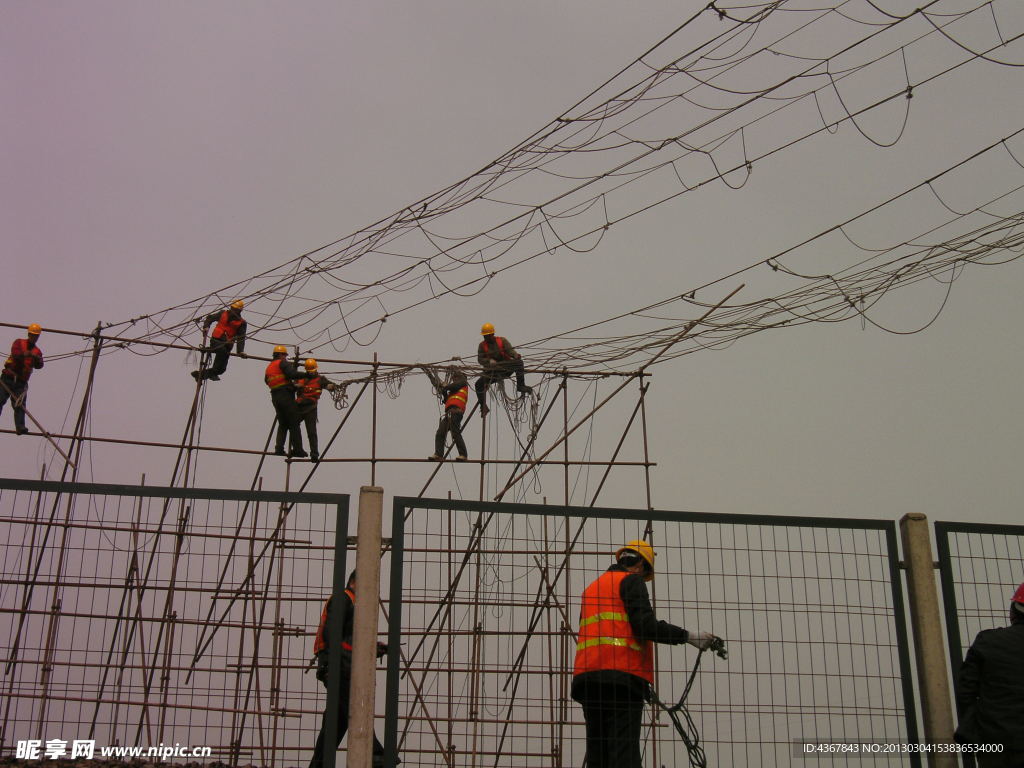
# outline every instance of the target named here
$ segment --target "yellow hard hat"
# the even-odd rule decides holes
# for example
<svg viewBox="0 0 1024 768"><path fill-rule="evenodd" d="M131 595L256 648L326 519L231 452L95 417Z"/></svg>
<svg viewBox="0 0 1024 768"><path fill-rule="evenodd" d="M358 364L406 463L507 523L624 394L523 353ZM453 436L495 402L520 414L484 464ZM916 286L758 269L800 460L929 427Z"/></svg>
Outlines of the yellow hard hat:
<svg viewBox="0 0 1024 768"><path fill-rule="evenodd" d="M245 305L243 300L236 300L230 305L232 309L240 310L244 308Z"/></svg>
<svg viewBox="0 0 1024 768"><path fill-rule="evenodd" d="M33 335L39 335L42 331L42 327L37 323L31 323L27 328L28 334Z"/></svg>
<svg viewBox="0 0 1024 768"><path fill-rule="evenodd" d="M305 360L304 366L306 371L309 372L316 371L318 367L317 360L310 358Z"/></svg>
<svg viewBox="0 0 1024 768"><path fill-rule="evenodd" d="M481 335L489 335L494 334L495 330L493 324L487 322L482 325L481 330Z"/></svg>
<svg viewBox="0 0 1024 768"><path fill-rule="evenodd" d="M287 348L283 345L276 345L273 349L273 355L282 354L287 354Z"/></svg>
<svg viewBox="0 0 1024 768"><path fill-rule="evenodd" d="M649 567L644 579L648 581L652 580L654 576L654 571L655 553L652 546L648 542L641 540L632 540L616 551L615 556L617 561L621 554L627 551L635 552L647 563Z"/></svg>

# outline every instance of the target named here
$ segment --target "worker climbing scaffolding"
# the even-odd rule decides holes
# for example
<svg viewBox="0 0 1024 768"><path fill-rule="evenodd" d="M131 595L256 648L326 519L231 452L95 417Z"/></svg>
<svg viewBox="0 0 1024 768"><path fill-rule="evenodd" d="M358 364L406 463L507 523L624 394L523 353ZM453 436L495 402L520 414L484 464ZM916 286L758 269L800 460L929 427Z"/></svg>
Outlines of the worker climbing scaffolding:
<svg viewBox="0 0 1024 768"><path fill-rule="evenodd" d="M242 317L243 300L236 300L229 307L206 316L203 321L204 338L212 325L214 327L207 350L199 369L192 372L192 376L198 381L211 380L216 382L227 369L230 353L237 342L237 355L243 359L247 357L244 351L247 323ZM208 362L211 354L213 358L212 364Z"/></svg>
<svg viewBox="0 0 1024 768"><path fill-rule="evenodd" d="M521 356L505 337L496 336L494 325L488 322L481 327L482 341L478 344L477 358L483 374L475 382L474 388L481 408L481 415L486 416L490 410L485 401L487 390L491 383L509 378L514 374L516 379L516 392L523 394L532 394L532 387L526 386L524 364Z"/></svg>
<svg viewBox="0 0 1024 768"><path fill-rule="evenodd" d="M273 347L273 358L265 370L264 380L270 390L278 425L275 454L282 456L286 455L284 444L285 431L289 436L289 448L288 455L293 458L304 458L308 456L303 448L299 423L299 413L296 401L296 381L303 378L304 374L299 372L295 364L287 360L287 348L281 344Z"/></svg>
<svg viewBox="0 0 1024 768"><path fill-rule="evenodd" d="M32 323L27 328L27 337L16 339L12 344L10 356L6 359L3 370L0 374L0 412L10 397L14 413L15 434L22 435L29 431L25 424L25 404L27 399L28 383L33 370L42 369L44 364L42 352L36 343L42 331L40 324Z"/></svg>
<svg viewBox="0 0 1024 768"><path fill-rule="evenodd" d="M457 461L467 461L468 453L461 429L461 423L468 399L468 379L460 369L454 366L448 368L448 379L443 383L429 367L422 366L441 401L445 409L435 434L435 444L434 453L429 456L429 460L442 461L445 454L445 436L450 432L458 452Z"/></svg>

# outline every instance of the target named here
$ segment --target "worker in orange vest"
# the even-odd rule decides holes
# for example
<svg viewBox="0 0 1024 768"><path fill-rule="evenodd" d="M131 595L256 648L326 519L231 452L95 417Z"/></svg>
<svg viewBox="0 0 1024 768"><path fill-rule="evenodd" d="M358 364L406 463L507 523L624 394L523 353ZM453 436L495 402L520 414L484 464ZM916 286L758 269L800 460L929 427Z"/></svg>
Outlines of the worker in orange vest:
<svg viewBox="0 0 1024 768"><path fill-rule="evenodd" d="M303 376L293 363L287 360L287 348L281 344L273 347L273 358L265 370L265 382L270 390L272 402L276 415L278 427L275 451L276 455L285 456L284 441L285 431L289 435L290 448L288 455L294 458L303 458L308 457L302 446L298 409L296 403L296 388L294 382Z"/></svg>
<svg viewBox="0 0 1024 768"><path fill-rule="evenodd" d="M237 355L243 359L247 357L244 352L247 324L241 314L245 303L241 300L236 300L227 308L206 316L203 321L204 336L214 325L207 351L213 355L213 363L204 369L193 371L191 375L198 381L209 380L217 381L226 370L233 345L237 342Z"/></svg>
<svg viewBox="0 0 1024 768"><path fill-rule="evenodd" d="M529 394L533 389L525 384L524 364L520 355L504 337L496 336L494 327L490 322L482 324L481 331L483 338L478 347L477 359L483 373L475 383L474 387L481 409L481 415L486 416L489 411L486 401L486 392L491 383L508 378L514 374L518 393Z"/></svg>
<svg viewBox="0 0 1024 768"><path fill-rule="evenodd" d="M323 390L334 392L339 386L319 373L317 360L310 358L304 362L305 375L295 380L296 394L296 407L298 422L305 425L308 441L310 458L314 463L320 460L318 446L317 419L318 402ZM279 423L277 444L283 446L284 441L283 428Z"/></svg>
<svg viewBox="0 0 1024 768"><path fill-rule="evenodd" d="M347 730L349 717L349 692L351 681L352 657L352 641L355 599L356 574L353 570L349 576L340 607L342 612L341 623L341 678L338 717L336 750ZM331 641L328 630L331 614L334 609L332 599L328 598L324 606L314 641L313 651L316 658L317 666L316 676L326 688L327 684L329 647ZM323 723L318 736L309 768L322 768L323 762L324 739L326 723ZM383 748L374 732L373 739L373 768L383 766ZM377 659L389 652L386 644L377 642Z"/></svg>
<svg viewBox="0 0 1024 768"><path fill-rule="evenodd" d="M11 397L14 413L15 434L22 435L29 431L25 424L25 403L27 398L28 382L33 370L42 368L44 364L42 353L36 343L42 330L40 324L32 323L27 328L27 338L16 339L12 344L10 356L6 360L0 378L0 411Z"/></svg>
<svg viewBox="0 0 1024 768"><path fill-rule="evenodd" d="M421 366L434 387L445 409L435 435L435 451L428 458L434 461L442 461L445 451L445 437L450 432L458 452L456 461L466 461L468 457L466 445L461 432L461 422L466 409L469 388L467 376L456 366L449 366L447 382L442 382L429 367Z"/></svg>
<svg viewBox="0 0 1024 768"><path fill-rule="evenodd" d="M588 768L641 768L640 738L644 703L649 700L654 676L653 642L676 645L688 642L703 651L720 639L704 632L692 632L656 618L645 583L654 577L655 553L650 543L634 539L616 552L616 562L586 588L582 597L580 625L571 692L572 697L582 705L586 728L586 758Z"/></svg>

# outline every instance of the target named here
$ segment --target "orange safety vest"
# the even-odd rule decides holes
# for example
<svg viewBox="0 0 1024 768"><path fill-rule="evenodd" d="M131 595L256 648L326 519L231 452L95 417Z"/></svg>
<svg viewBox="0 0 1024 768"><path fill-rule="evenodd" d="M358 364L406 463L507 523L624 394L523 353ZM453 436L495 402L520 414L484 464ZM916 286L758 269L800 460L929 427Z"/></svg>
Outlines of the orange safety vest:
<svg viewBox="0 0 1024 768"><path fill-rule="evenodd" d="M265 371L265 382L270 389L273 390L286 386L289 382L288 378L281 369L281 365L284 361L281 357L271 361L268 365Z"/></svg>
<svg viewBox="0 0 1024 768"><path fill-rule="evenodd" d="M11 356L6 359L3 371L17 381L28 382L37 361L42 365L42 353L38 346L34 346L30 351L27 339L18 338L12 344Z"/></svg>
<svg viewBox="0 0 1024 768"><path fill-rule="evenodd" d="M324 605L315 637L313 651L315 655L326 649L326 642L324 638L326 627L328 607L332 598L328 598ZM354 606L355 603L355 594L353 590L345 589L345 593L349 598ZM351 651L352 647L350 643L343 640L341 644L343 649Z"/></svg>
<svg viewBox="0 0 1024 768"><path fill-rule="evenodd" d="M223 339L229 342L233 341L244 321L240 318L232 318L231 314L228 310L224 310L221 314L217 323L211 335L215 339Z"/></svg>
<svg viewBox="0 0 1024 768"><path fill-rule="evenodd" d="M580 617L580 627L573 675L600 670L615 670L633 674L653 684L653 644L649 641L640 642L635 638L620 593L621 583L630 573L610 570L592 582L583 593Z"/></svg>
<svg viewBox="0 0 1024 768"><path fill-rule="evenodd" d="M445 402L445 408L453 407L457 409L461 412L465 412L468 396L468 385L463 387L448 397Z"/></svg>
<svg viewBox="0 0 1024 768"><path fill-rule="evenodd" d="M505 350L505 338L496 335L494 338L501 360L507 360L509 358ZM483 351L488 350L488 345L486 341L483 341L479 344Z"/></svg>
<svg viewBox="0 0 1024 768"><path fill-rule="evenodd" d="M319 400L323 389L320 376L317 375L311 378L299 379L294 382L299 388L299 399L315 402Z"/></svg>

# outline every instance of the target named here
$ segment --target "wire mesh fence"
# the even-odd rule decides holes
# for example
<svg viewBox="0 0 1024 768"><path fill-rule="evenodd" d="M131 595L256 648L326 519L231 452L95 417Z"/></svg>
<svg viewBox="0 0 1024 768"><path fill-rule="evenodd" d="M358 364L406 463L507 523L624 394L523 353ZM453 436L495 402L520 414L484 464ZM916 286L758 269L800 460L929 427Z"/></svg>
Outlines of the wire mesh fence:
<svg viewBox="0 0 1024 768"><path fill-rule="evenodd" d="M324 699L313 674L305 674L324 593L329 592L335 552L334 527L347 525L348 497L343 495L188 490L11 481L0 481L0 532L5 542L0 569L0 608L6 629L0 631L4 669L0 684L0 753L14 755L18 742L37 741L60 757L70 757L75 742L92 742L97 758L102 748L156 748L178 744L184 751L173 755L181 762L219 760L230 764L295 765L308 762Z"/></svg>
<svg viewBox="0 0 1024 768"><path fill-rule="evenodd" d="M657 617L691 630L711 631L727 640L728 660L704 654L685 705L709 765L784 766L799 761L802 742L917 741L917 733L894 523L882 521L781 518L395 499L390 606L392 641L405 643L389 669L388 706L395 725L393 740L405 765L512 766L583 765L586 750L582 709L572 698L571 686L582 591L611 564L614 550L631 539L646 538L655 545L657 576L649 586ZM688 765L687 748L668 715L648 706L640 739L646 765ZM655 685L659 699L674 705L698 660L691 645L658 645ZM881 755L874 764L920 764L917 755ZM863 756L814 756L815 764L858 764Z"/></svg>

